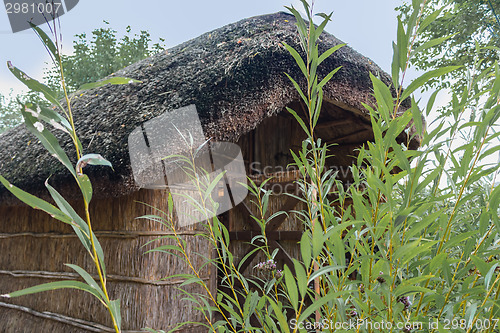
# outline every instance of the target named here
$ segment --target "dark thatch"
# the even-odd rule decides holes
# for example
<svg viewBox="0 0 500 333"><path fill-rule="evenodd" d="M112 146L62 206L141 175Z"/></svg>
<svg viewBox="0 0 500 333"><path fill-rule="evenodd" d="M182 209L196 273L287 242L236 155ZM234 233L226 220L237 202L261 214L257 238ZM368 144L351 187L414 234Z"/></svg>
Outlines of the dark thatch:
<svg viewBox="0 0 500 333"><path fill-rule="evenodd" d="M114 167L114 172L102 167L87 167L87 171L94 179L95 193L104 196L118 196L137 190L132 177L127 146L127 136L136 126L167 111L191 104L196 105L207 136L220 140L236 142L239 137L253 129L267 117L281 112L286 106L299 99L295 90L283 72L292 73L296 80L302 81L298 67L282 43L286 43L300 50L294 16L283 13L276 13L247 19L225 26L132 65L114 74L141 80L142 83L119 86L104 86L74 97L73 108L75 112L76 126L86 152L98 152L111 161ZM22 188L38 194L42 192L44 180L52 174L51 182L57 186L68 183L69 175L56 160L48 155L43 148L23 125L0 135L0 174ZM370 72L380 77L385 83L390 84L390 77L367 58L345 46L321 65L320 77L339 66L343 67L325 88L325 99L337 106L350 111L362 121L369 123L369 117L361 102L371 102L372 85L369 76ZM320 47L321 52L342 42L330 34L325 33L321 36ZM65 137L62 144L67 151L71 151L71 143ZM2 200L7 199L6 189L1 188L0 193Z"/></svg>

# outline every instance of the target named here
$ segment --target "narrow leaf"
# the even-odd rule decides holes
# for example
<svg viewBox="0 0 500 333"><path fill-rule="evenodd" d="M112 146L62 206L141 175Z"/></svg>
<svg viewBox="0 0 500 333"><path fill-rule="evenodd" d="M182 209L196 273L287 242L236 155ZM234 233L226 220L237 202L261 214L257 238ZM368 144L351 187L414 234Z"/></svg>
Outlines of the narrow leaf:
<svg viewBox="0 0 500 333"><path fill-rule="evenodd" d="M107 84L115 85L119 85L135 83L142 83L142 81L124 77L113 77L101 81L90 83L85 84L81 86L78 90L79 91L83 90L87 90L103 86Z"/></svg>
<svg viewBox="0 0 500 333"><path fill-rule="evenodd" d="M0 182L15 196L23 202L35 209L39 209L46 212L54 218L58 220L68 224L72 224L71 218L65 214L60 210L51 204L41 199L26 192L11 184L2 176L0 176Z"/></svg>
<svg viewBox="0 0 500 333"><path fill-rule="evenodd" d="M417 89L421 87L432 78L440 77L461 67L462 66L449 66L430 71L426 73L414 80L412 82L403 92L401 98L402 101L408 97Z"/></svg>
<svg viewBox="0 0 500 333"><path fill-rule="evenodd" d="M100 298L99 294L96 290L85 283L79 281L75 281L69 280L71 281L60 281L43 284L10 293L2 296L5 297L10 298L22 296L41 292L60 289L77 289L82 290L88 292L92 294L98 298Z"/></svg>

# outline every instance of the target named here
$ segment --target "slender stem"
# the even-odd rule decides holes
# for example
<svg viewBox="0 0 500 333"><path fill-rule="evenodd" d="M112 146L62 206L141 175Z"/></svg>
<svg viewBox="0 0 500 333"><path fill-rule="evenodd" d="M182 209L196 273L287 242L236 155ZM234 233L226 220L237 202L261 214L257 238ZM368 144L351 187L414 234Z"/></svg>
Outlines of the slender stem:
<svg viewBox="0 0 500 333"><path fill-rule="evenodd" d="M89 204L86 198L84 198L85 215L87 224L89 229L89 238L91 243L92 253L91 257L92 257L98 273L99 279L105 298L106 307L110 314L113 324L114 330L118 333L120 332L115 316L112 311L110 305L111 302L108 293L106 285L106 277L104 276L95 245L89 209ZM64 72L62 63L62 59L60 55L60 47L56 34L55 38L56 48L58 51L58 62L60 73L61 83L67 107L67 114L72 130L72 132L70 136L73 141L76 151L78 161L82 157L79 145L71 107L71 103L65 82ZM82 174L82 168L77 166L80 170L76 170L76 174ZM77 183L79 184L78 178L76 178ZM54 21L54 30L55 28L55 19Z"/></svg>

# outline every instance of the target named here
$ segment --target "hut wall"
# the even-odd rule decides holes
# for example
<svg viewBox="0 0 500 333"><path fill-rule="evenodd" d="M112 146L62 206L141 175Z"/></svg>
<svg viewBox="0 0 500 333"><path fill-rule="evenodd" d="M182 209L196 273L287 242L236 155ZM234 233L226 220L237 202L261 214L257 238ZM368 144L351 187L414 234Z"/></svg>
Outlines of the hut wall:
<svg viewBox="0 0 500 333"><path fill-rule="evenodd" d="M145 327L168 330L183 321L203 321L198 312L193 310L191 303L181 301L182 295L176 288L184 280L176 279L159 281L169 275L189 272L189 268L178 257L156 252L145 254L150 248L172 242L164 239L146 246L146 242L171 233L167 227L152 221L135 218L147 214L155 213L142 202L166 211L166 192L158 190L141 190L129 196L92 201L91 214L94 229L103 247L108 275L108 289L111 299L121 299L123 330L137 331ZM42 283L79 278L65 263L80 265L97 278L91 259L69 226L52 219L46 213L24 206L0 206L0 294L6 293ZM10 299L0 299L0 332L18 332L20 328L27 329L25 322L40 323L38 327L46 327L43 332L79 332L83 329L76 323L82 322L87 331L96 326L98 332L100 325L111 327L108 311L92 296L82 291L68 290L56 290ZM188 227L179 228L179 232L186 241L188 253L210 253L211 247L202 237L195 237L199 224ZM201 270L202 277L209 283L211 272L206 268ZM195 266L200 268L203 263L199 256L193 256ZM55 314L51 320L39 314L46 311ZM198 292L203 292L196 284L186 288Z"/></svg>

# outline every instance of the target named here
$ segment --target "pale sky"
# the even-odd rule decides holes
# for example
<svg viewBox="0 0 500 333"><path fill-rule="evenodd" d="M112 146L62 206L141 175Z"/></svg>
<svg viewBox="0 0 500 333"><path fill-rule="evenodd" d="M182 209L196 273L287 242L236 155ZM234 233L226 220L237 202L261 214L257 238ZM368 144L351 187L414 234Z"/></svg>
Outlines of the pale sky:
<svg viewBox="0 0 500 333"><path fill-rule="evenodd" d="M164 38L167 47L171 47L209 31L244 18L286 10L283 6L292 4L297 8L303 8L298 0L255 0L251 1L229 0L187 0L183 1L161 0L145 0L141 1L123 0L81 0L75 8L61 17L61 22L63 37L63 52L70 53L74 34L85 33L90 34L92 30L104 26L103 20L110 21L110 27L123 34L127 25L131 25L133 33L139 33L141 29L149 31L154 42L160 37ZM315 0L316 12L334 12L333 21L329 23L326 30L345 42L359 52L371 59L389 73L392 56L392 42L395 38L397 25L395 8L403 1L400 0ZM33 32L29 30L12 34L6 11L2 10L0 16L0 93L6 95L12 87L16 93L25 87L7 70L6 61L11 60L14 65L33 77L42 80L45 64L49 59L44 48ZM46 29L45 23L41 28Z"/></svg>

